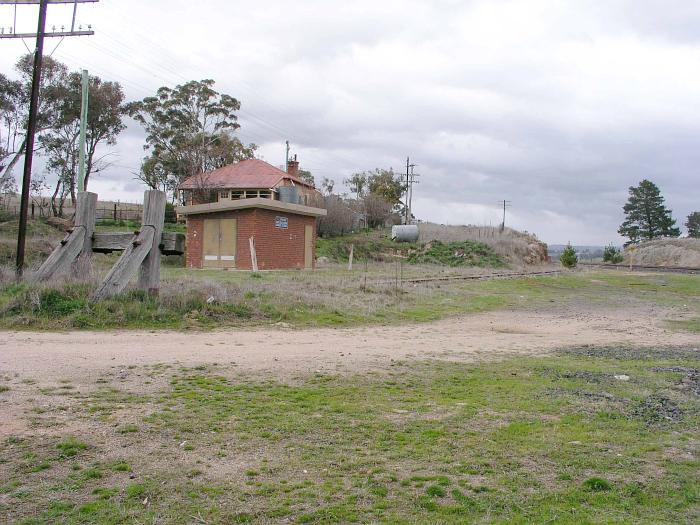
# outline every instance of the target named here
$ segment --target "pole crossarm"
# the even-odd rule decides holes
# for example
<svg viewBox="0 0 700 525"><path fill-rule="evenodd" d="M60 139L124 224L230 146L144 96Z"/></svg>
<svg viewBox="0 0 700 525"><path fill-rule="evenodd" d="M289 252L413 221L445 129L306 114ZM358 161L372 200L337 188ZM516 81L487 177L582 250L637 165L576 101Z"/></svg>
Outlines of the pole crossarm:
<svg viewBox="0 0 700 525"><path fill-rule="evenodd" d="M41 3L41 0L0 0L0 5L37 5ZM96 3L101 0L47 0L47 4L64 4L87 3Z"/></svg>
<svg viewBox="0 0 700 525"><path fill-rule="evenodd" d="M76 31L54 32L46 32L42 35L47 38L50 37L58 37L81 36L89 36L94 35L94 31L90 30L91 31ZM5 39L12 38L35 38L37 35L37 33L10 33L6 34L2 33L4 34L0 34L0 39L5 38Z"/></svg>

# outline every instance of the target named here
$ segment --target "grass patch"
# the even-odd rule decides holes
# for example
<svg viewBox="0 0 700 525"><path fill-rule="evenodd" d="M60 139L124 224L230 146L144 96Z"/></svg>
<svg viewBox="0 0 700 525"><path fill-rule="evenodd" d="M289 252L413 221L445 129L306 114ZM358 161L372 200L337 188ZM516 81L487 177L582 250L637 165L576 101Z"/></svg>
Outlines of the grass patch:
<svg viewBox="0 0 700 525"><path fill-rule="evenodd" d="M602 478L598 477L592 477L587 479L583 482L583 486L587 489L597 492L606 491L612 490L612 484L608 481Z"/></svg>
<svg viewBox="0 0 700 525"><path fill-rule="evenodd" d="M572 301L585 301L610 307L628 307L631 302L672 306L685 305L700 312L700 285L694 276L658 276L627 274L619 275L615 272L569 273L552 277L521 278L486 281L457 281L417 284L395 284L397 266L391 265L370 267L366 286L362 272L290 272L250 273L202 271L192 278L192 272L167 267L159 299L150 298L139 291L130 291L118 297L93 304L88 301L94 284L70 282L42 286L8 283L0 286L0 328L23 329L86 329L131 328L206 329L219 327L287 323L296 326L344 326L432 321L447 316L509 308L563 307ZM415 267L406 264L402 271L411 276L413 270L431 273L438 267Z"/></svg>
<svg viewBox="0 0 700 525"><path fill-rule="evenodd" d="M77 455L88 448L88 445L78 440L74 437L68 437L62 441L57 444L56 447L59 451L59 458L62 459L71 458Z"/></svg>
<svg viewBox="0 0 700 525"><path fill-rule="evenodd" d="M87 445L70 437L58 443L58 450L86 466L68 476L58 467L27 478L26 465L40 464L49 451L39 435L1 443L0 456L7 458L8 481L0 489L11 500L13 520L37 523L193 522L220 523L338 523L361 522L462 524L474 522L581 523L616 521L640 523L692 522L700 499L700 463L697 457L697 436L700 429L700 399L693 389L682 387L700 366L697 351L690 347L662 347L651 350L629 347L571 347L553 358L521 358L481 364L434 361L402 363L386 371L355 376L313 374L285 383L220 376L208 369L181 369L172 373L170 385L145 401L139 396L121 392L119 405L142 417L150 431L134 433L125 457L113 463L100 463L106 444ZM105 401L99 390L83 400L81 417L90 417L90 407ZM613 379L620 371L632 378L628 382ZM671 410L673 417L653 417Z"/></svg>
<svg viewBox="0 0 700 525"><path fill-rule="evenodd" d="M444 243L440 241L432 241L424 247L411 254L408 259L412 264L435 264L455 267L462 266L495 267L494 268L504 267L505 263L501 257L495 253L493 249L486 244L474 241L452 242Z"/></svg>

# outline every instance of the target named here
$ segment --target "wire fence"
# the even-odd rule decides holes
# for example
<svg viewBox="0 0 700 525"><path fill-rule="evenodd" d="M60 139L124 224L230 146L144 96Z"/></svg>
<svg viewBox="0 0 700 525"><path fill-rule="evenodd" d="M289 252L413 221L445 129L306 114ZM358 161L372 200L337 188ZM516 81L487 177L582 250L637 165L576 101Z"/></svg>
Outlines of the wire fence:
<svg viewBox="0 0 700 525"><path fill-rule="evenodd" d="M143 205L139 203L119 202L98 202L96 209L96 220L130 221L141 221L142 215ZM67 200L61 208L51 206L50 199L43 199L32 199L29 206L28 215L32 218L46 218L59 216L65 218L71 218L75 212L75 208L71 200ZM12 217L18 217L20 212L20 204L18 199L13 197L0 196L0 210L4 215Z"/></svg>

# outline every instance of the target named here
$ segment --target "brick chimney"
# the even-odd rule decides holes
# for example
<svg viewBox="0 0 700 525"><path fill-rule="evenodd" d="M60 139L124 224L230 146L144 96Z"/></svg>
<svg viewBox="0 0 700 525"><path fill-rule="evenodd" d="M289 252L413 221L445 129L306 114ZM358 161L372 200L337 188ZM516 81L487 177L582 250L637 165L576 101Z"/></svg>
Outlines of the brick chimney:
<svg viewBox="0 0 700 525"><path fill-rule="evenodd" d="M299 175L299 163L297 160L297 156L295 153L293 160L289 160L288 162L287 169L287 173L292 176L294 177L298 177Z"/></svg>

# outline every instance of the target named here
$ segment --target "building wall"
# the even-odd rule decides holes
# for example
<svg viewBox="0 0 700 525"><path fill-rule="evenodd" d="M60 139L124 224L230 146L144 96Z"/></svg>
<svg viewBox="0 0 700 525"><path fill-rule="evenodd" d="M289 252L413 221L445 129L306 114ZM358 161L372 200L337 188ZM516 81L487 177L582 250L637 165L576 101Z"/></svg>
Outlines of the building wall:
<svg viewBox="0 0 700 525"><path fill-rule="evenodd" d="M203 263L202 244L204 218L237 218L236 268L250 270L252 266L249 244L249 237L254 236L259 270L272 269L304 269L304 247L305 225L311 225L313 233L312 250L312 267L315 266L316 221L314 217L257 208L251 209L233 210L187 217L186 250L186 267L191 268L201 268ZM284 229L274 227L277 216L286 217L288 221L288 227Z"/></svg>

